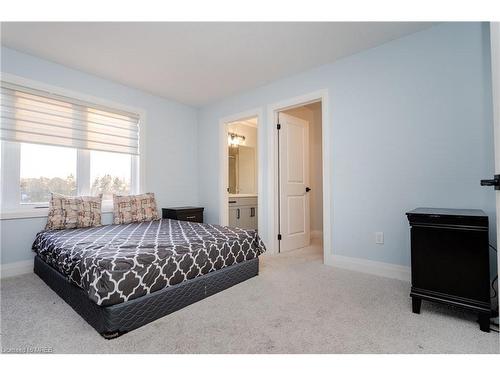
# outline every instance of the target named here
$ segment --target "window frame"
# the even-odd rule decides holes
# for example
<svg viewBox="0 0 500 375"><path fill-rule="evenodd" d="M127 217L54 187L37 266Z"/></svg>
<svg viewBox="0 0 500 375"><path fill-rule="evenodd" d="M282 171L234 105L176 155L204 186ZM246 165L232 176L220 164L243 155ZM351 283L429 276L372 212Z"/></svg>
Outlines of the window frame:
<svg viewBox="0 0 500 375"><path fill-rule="evenodd" d="M11 142L0 140L0 153L1 157L0 166L1 185L0 204L0 220L37 217L46 217L48 213L48 207L41 207L39 203L21 203L20 186L21 143ZM145 140L146 112L142 109L125 105L100 98L84 94L6 73L2 73L3 80L35 89L48 91L52 93L124 111L138 114L140 118L139 127L139 155L131 155L131 177L130 194L137 194L145 191ZM77 149L77 162L76 171L77 195L88 195L90 191L90 150ZM112 200L103 201L102 213L111 212L113 208Z"/></svg>

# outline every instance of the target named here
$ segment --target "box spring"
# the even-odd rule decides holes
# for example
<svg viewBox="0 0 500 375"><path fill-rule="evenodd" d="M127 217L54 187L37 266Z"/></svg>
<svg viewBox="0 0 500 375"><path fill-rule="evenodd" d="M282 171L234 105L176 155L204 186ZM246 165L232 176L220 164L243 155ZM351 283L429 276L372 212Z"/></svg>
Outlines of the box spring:
<svg viewBox="0 0 500 375"><path fill-rule="evenodd" d="M63 275L36 256L34 262L34 272L105 338L112 339L203 299L257 275L259 268L259 260L256 258L233 265L155 292L135 299L114 305L102 307L90 300L83 290L69 282Z"/></svg>

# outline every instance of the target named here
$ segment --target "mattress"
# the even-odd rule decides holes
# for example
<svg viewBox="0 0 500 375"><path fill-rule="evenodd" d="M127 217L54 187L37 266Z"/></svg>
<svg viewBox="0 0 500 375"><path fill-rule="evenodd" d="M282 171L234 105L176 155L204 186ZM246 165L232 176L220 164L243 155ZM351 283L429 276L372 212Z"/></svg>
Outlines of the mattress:
<svg viewBox="0 0 500 375"><path fill-rule="evenodd" d="M82 289L90 300L101 306L109 306L135 299L154 292L238 263L256 258L266 250L256 231L206 224L167 219L152 221L118 225L104 225L99 227L62 230L51 230L38 233L33 244L33 249L43 261L57 270L72 283Z"/></svg>

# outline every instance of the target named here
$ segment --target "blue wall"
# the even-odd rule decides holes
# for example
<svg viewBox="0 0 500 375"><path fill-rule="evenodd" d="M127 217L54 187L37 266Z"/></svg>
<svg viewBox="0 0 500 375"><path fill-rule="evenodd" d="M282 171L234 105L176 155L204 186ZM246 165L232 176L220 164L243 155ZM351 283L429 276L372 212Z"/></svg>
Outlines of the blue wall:
<svg viewBox="0 0 500 375"><path fill-rule="evenodd" d="M323 66L226 99L198 110L6 48L2 48L1 71L144 109L147 114L146 146L147 152L146 189L156 192L160 206L182 204L203 204L208 222L217 222L219 217L218 186L218 124L221 117L262 106L265 112L269 104L322 89L329 90L329 108L332 139L332 169L333 250L334 254L404 265L409 265L409 248L408 227L404 212L418 206L482 208L491 216L491 242L495 242L494 191L479 187L479 179L492 176L494 171L489 44L488 27L479 23L452 23L443 24ZM36 232L44 226L45 218L0 221L2 264L28 259L32 256L30 246ZM374 244L375 231L385 232L385 245ZM260 219L266 223L268 216L261 211ZM261 147L259 151L266 157L267 147ZM263 200L266 207L268 197L264 194ZM266 171L262 171L267 186ZM262 236L268 241L268 232ZM262 127L268 126L265 118Z"/></svg>
<svg viewBox="0 0 500 375"><path fill-rule="evenodd" d="M219 211L218 190L218 122L223 117L258 107L266 111L269 104L322 89L329 90L329 109L332 140L332 173L333 247L333 254L403 265L410 265L408 226L405 212L419 206L469 208L479 208L486 211L491 220L491 239L495 243L495 198L493 190L480 187L479 180L494 174L494 157L488 24L475 23L450 23L439 25L321 67L224 100L201 109L199 117L199 156L200 202L205 206L208 220L217 223ZM385 232L384 246L374 244L375 231ZM268 185L266 169L262 173L264 186ZM267 222L269 215L264 214L258 218ZM265 208L269 197L264 193L263 199ZM269 242L269 232L261 233ZM261 127L269 126L265 117ZM267 147L260 147L266 157Z"/></svg>
<svg viewBox="0 0 500 375"><path fill-rule="evenodd" d="M109 81L7 48L1 47L1 71L66 89L101 98L133 107L143 109L146 113L145 135L146 141L145 149L146 153L146 190L155 192L159 207L197 204L198 200L197 151L197 109L155 96ZM46 218L4 220L0 221L1 244L1 264L31 259L31 244L36 233L44 227ZM105 218L109 221L108 214Z"/></svg>

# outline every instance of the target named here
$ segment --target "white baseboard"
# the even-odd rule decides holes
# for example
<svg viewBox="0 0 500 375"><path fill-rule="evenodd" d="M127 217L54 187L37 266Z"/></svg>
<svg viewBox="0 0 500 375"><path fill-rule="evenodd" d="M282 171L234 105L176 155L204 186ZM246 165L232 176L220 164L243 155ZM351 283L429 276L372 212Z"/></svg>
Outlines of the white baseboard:
<svg viewBox="0 0 500 375"><path fill-rule="evenodd" d="M409 267L388 263L374 261L337 255L333 255L327 260L327 264L336 267L384 277L410 282L411 278L411 272Z"/></svg>
<svg viewBox="0 0 500 375"><path fill-rule="evenodd" d="M31 273L33 272L33 260L25 260L27 261L22 261L11 263L1 265L1 271L0 275L1 279L4 279L10 277Z"/></svg>
<svg viewBox="0 0 500 375"><path fill-rule="evenodd" d="M319 230L313 230L310 232L310 236L311 240L316 239L322 239L323 237L323 232Z"/></svg>

